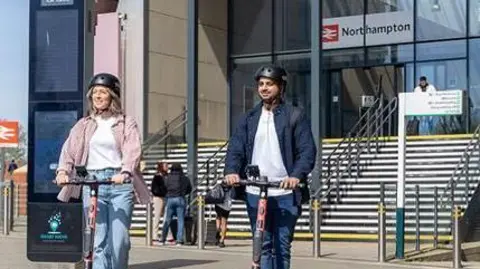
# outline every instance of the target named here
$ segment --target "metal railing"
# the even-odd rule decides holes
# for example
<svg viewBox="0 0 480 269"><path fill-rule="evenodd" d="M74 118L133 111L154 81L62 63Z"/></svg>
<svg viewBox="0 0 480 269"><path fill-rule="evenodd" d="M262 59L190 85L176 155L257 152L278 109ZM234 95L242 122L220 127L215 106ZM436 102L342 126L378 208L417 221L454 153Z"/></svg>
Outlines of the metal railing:
<svg viewBox="0 0 480 269"><path fill-rule="evenodd" d="M389 134L391 131L391 119L397 109L398 103L397 98L393 98L386 106L381 105L375 109L372 117L369 116L368 109L367 112L366 123L362 126L353 139L350 136L342 140L342 141L327 158L327 160L322 163L322 167L328 163L328 169L326 178L312 196L312 199L310 204L312 220L313 238L313 244L312 248L313 256L317 258L321 256L321 249L320 245L321 231L322 208L321 204L334 188L337 188L337 202L340 198L340 181L346 172L351 176L351 170L353 163L356 163L357 178L359 175L359 165L360 155L366 148L370 153L370 143L373 136L375 139L375 147L378 152L379 131L384 128L384 124L388 122ZM379 242L378 255L380 263L385 261L385 244L381 240L385 240L386 236L382 231L385 231L385 217L384 204L379 203L379 221L384 220L379 224ZM334 174L330 171L331 163L331 159L335 151L343 147L343 149L336 157L336 166ZM333 187L328 186L335 175L336 177L336 185ZM355 160L351 158L353 145L356 149L356 153ZM346 161L348 166L340 171L340 164ZM327 189L319 198L319 194L323 191L323 185L327 185ZM383 95L376 102L383 103ZM346 143L345 147L340 145ZM375 129L371 133L371 128ZM365 131L366 137L363 136ZM322 176L325 174L322 171ZM357 126L358 122L353 128ZM362 118L358 121L361 122Z"/></svg>
<svg viewBox="0 0 480 269"><path fill-rule="evenodd" d="M331 172L332 160L329 160L327 165L328 169L325 180L322 180L322 186L327 185L327 189L320 199L320 202L327 197L333 189L337 188L337 201L338 203L340 198L339 189L340 180L347 174L351 177L353 164L356 164L356 176L359 177L360 170L360 166L359 162L361 153L366 149L369 153L371 150L371 141L375 142L375 147L378 152L379 133L380 129L384 128L384 124L388 122L395 113L398 103L397 98L393 98L386 106L382 106L374 111L372 118L368 118L367 122L359 130L355 137L350 137L346 140L347 144L343 146L343 150L336 155L335 164L335 170ZM323 191L323 186L315 192L313 196L316 197ZM330 186L331 182L335 176L336 183L335 186ZM346 162L346 167L340 170L340 166ZM354 147L356 150L356 154L352 153ZM323 178L325 173L321 173ZM351 155L355 155L354 159Z"/></svg>
<svg viewBox="0 0 480 269"><path fill-rule="evenodd" d="M3 235L8 235L13 229L14 221L16 213L15 212L16 203L15 186L13 181L4 181L0 183L0 192L1 190L0 199L0 204L1 220L0 222L2 227L2 231Z"/></svg>
<svg viewBox="0 0 480 269"><path fill-rule="evenodd" d="M164 125L161 129L152 135L147 139L145 141L142 146L142 152L147 152L152 146L157 145L163 142L167 141L167 139L171 137L177 130L185 126L187 120L186 116L187 110L184 108L182 112L176 117L172 120ZM167 143L163 146L167 147Z"/></svg>
<svg viewBox="0 0 480 269"><path fill-rule="evenodd" d="M468 203L468 200L470 180L469 175L470 163L473 152L477 149L480 151L480 124L475 130L472 136L459 161L456 165L454 170L447 184L443 190L442 194L440 198L440 206L442 209L446 207L447 203L450 203L452 210L455 205L455 192L457 184L461 181L462 178L465 178L465 202Z"/></svg>
<svg viewBox="0 0 480 269"><path fill-rule="evenodd" d="M212 155L208 158L198 170L199 171L206 169L206 172L201 179L197 181L197 185L192 189L192 193L194 193L198 191L198 187L205 183L207 184L207 190L209 186L209 181L211 173L212 171L214 174L214 178L216 178L216 176L217 172L220 167L220 166L225 159L226 158L226 154L223 156L218 160L217 159L217 155L218 157L219 153L223 152L225 148L228 144L230 140L228 140ZM213 164L213 167L210 166Z"/></svg>
<svg viewBox="0 0 480 269"><path fill-rule="evenodd" d="M189 197L195 196L188 204L187 214L195 213L198 219L204 219L205 205L203 199L204 193L199 193L199 188L202 184L206 184L206 191L208 191L210 184L210 175L213 170L213 181L216 182L218 178L217 172L221 164L225 161L226 155L222 156L219 160L216 159L219 153L223 152L224 148L228 145L229 140L223 144L213 155L208 158L198 170L200 171L206 168L206 172L200 180L198 180L196 185L192 190ZM210 215L212 210L210 206ZM213 167L209 166L213 163ZM200 240L200 238L197 239Z"/></svg>

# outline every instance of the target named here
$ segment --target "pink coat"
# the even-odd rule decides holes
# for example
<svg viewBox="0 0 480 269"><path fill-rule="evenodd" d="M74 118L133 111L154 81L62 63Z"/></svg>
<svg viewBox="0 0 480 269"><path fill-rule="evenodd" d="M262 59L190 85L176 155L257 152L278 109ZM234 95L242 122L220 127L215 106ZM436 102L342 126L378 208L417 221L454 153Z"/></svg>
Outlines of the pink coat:
<svg viewBox="0 0 480 269"><path fill-rule="evenodd" d="M147 186L139 169L139 165L141 160L141 141L137 124L133 118L128 116L118 116L116 121L112 127L113 132L118 148L122 155L122 172L126 172L133 175L132 181L137 202L143 204L150 203L151 196ZM90 115L79 120L72 128L69 135L62 148L57 171L64 170L69 175L75 175L74 166L86 166L88 155L89 143L96 129L96 122ZM63 187L57 198L61 201L68 202L70 198L80 198L81 186L68 185Z"/></svg>

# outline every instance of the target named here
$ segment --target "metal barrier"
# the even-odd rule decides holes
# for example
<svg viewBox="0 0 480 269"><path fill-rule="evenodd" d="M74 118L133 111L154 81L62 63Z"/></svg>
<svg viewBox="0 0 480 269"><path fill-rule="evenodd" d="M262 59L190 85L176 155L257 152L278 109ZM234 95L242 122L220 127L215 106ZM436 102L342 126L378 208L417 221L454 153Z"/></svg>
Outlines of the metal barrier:
<svg viewBox="0 0 480 269"><path fill-rule="evenodd" d="M152 246L153 243L152 238L152 204L150 201L146 206L146 237L145 235L146 243L145 241L146 246ZM158 225L157 223L156 225Z"/></svg>
<svg viewBox="0 0 480 269"><path fill-rule="evenodd" d="M386 210L384 198L385 197L384 192L384 183L381 183L380 188L380 201L378 205L378 262L382 263L386 262Z"/></svg>
<svg viewBox="0 0 480 269"><path fill-rule="evenodd" d="M13 226L12 201L12 182L10 181L6 181L2 183L2 192L3 200L2 198L3 224L3 234L8 236Z"/></svg>
<svg viewBox="0 0 480 269"><path fill-rule="evenodd" d="M434 213L433 226L433 246L435 249L438 248L438 229L439 225L438 220L438 213L439 215L438 208L438 187L434 187L434 198L433 196L434 202L434 208L433 215Z"/></svg>
<svg viewBox="0 0 480 269"><path fill-rule="evenodd" d="M460 228L460 220L462 216L462 211L460 207L461 206L455 206L453 209L453 225L454 229L453 240L453 268L462 268L461 257L461 249Z"/></svg>
<svg viewBox="0 0 480 269"><path fill-rule="evenodd" d="M198 195L197 198L197 220L198 230L197 228L198 234L197 233L198 243L198 249L204 249L205 245L205 218L204 214L205 210L205 204L203 195Z"/></svg>
<svg viewBox="0 0 480 269"><path fill-rule="evenodd" d="M321 256L320 241L321 243L321 203L318 199L314 199L311 204L313 212L313 220L314 224L313 233L313 249L312 247L313 253L313 257L318 258Z"/></svg>

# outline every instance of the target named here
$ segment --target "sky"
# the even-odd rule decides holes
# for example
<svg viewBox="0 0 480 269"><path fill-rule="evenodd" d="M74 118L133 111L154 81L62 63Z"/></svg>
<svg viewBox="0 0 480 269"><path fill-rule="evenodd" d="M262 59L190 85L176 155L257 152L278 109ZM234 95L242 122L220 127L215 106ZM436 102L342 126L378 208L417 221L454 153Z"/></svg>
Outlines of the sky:
<svg viewBox="0 0 480 269"><path fill-rule="evenodd" d="M26 129L28 121L28 75L29 61L28 57L29 27L29 0L0 0L0 97L0 119L13 120L18 120Z"/></svg>

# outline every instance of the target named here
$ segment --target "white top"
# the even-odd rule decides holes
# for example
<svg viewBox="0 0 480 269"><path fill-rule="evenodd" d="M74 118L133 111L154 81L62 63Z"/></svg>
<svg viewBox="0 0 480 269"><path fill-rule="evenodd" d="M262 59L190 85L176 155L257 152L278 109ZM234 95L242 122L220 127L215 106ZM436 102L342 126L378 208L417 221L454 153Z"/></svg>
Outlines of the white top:
<svg viewBox="0 0 480 269"><path fill-rule="evenodd" d="M267 176L269 182L275 182L282 181L288 177L288 174L284 165L277 135L275 128L274 117L272 112L262 108L262 113L260 117L254 143L252 158L252 165L258 165L261 176ZM278 196L292 193L292 190L268 188L268 196ZM259 187L247 186L246 191L252 194L259 195Z"/></svg>
<svg viewBox="0 0 480 269"><path fill-rule="evenodd" d="M97 126L95 131L90 141L89 146L88 158L86 166L87 170L98 170L108 168L121 168L122 164L121 156L121 152L118 150L115 139L113 134L112 127L115 122L115 118L111 117L107 119L104 119L100 117L96 117Z"/></svg>
<svg viewBox="0 0 480 269"><path fill-rule="evenodd" d="M436 92L436 89L433 85L429 84L428 84L426 88L426 91L425 92L429 93ZM417 86L414 90L415 93L419 92L423 92L421 87L419 86Z"/></svg>

